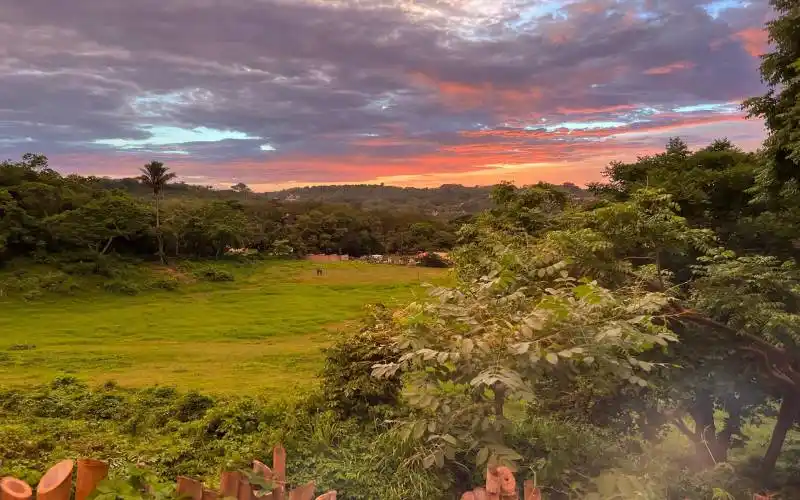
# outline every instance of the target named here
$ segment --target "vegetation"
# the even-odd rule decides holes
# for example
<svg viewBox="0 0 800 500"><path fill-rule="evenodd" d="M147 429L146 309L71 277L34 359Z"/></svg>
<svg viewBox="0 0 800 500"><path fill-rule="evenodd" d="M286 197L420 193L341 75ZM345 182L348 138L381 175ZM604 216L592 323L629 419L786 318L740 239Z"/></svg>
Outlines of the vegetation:
<svg viewBox="0 0 800 500"><path fill-rule="evenodd" d="M4 387L46 382L59 375L70 374L97 384L112 379L126 386L168 385L214 393L236 394L246 378L248 391L271 394L274 398L295 397L316 386L316 376L325 358L320 350L362 314L364 304L377 300L397 305L420 293L419 282L446 279L441 270L348 263L327 264L324 277L316 277L313 263L301 261L257 261L252 263L218 262L213 266L187 262L167 274L164 268L136 266L116 270L117 278L98 280L92 276L77 278L45 268L26 267L24 273L0 273L0 282L21 282L39 291L34 302L23 300L27 292L11 292L1 303L0 375ZM73 296L63 297L68 286ZM21 345L29 345L24 351L14 349Z"/></svg>
<svg viewBox="0 0 800 500"><path fill-rule="evenodd" d="M143 464L144 470L119 471L115 489L142 497L141 484L189 474L212 481L221 467L243 466L281 440L289 448L291 483L311 479L347 498L451 498L479 481L488 464L516 467L519 479L535 479L549 498L626 499L799 498L800 300L797 107L800 11L795 2L771 0L777 17L767 25L774 48L760 68L770 91L745 103L752 116L764 118L770 133L761 151L748 154L724 138L693 151L679 138L670 139L663 152L608 166L605 180L586 192L548 185L408 190L372 186L294 189L278 201L238 183L227 193L172 183L167 168L156 162L146 165L142 181L60 177L40 154L0 165L0 260L3 264L0 369L6 387L0 393L2 471L36 482L45 464L76 452ZM421 253L426 266L445 264L432 250L451 249L452 271L342 262L317 273L312 263L279 258L300 253ZM403 198L412 208L404 214L371 202L378 192ZM467 193L480 192L489 199L484 211L466 203ZM424 297L417 287L422 280L434 282ZM360 309L373 303L357 327Z"/></svg>

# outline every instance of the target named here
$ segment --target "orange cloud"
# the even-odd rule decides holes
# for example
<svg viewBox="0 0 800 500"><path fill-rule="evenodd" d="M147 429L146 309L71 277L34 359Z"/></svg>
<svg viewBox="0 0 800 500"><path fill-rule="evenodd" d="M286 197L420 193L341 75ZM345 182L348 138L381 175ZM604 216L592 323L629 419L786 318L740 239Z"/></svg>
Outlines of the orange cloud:
<svg viewBox="0 0 800 500"><path fill-rule="evenodd" d="M532 87L525 89L517 89L499 88L489 83L477 85L471 85L463 83L441 80L429 75L419 72L411 73L412 82L419 86L435 89L444 103L454 108L461 109L470 109L487 106L496 109L518 109L522 107L529 107L534 103L540 100L542 96L542 90L536 87Z"/></svg>
<svg viewBox="0 0 800 500"><path fill-rule="evenodd" d="M692 62L688 61L679 61L667 65L656 67L651 68L643 72L648 75L659 75L668 74L673 72L692 68L696 66L696 64Z"/></svg>
<svg viewBox="0 0 800 500"><path fill-rule="evenodd" d="M556 111L561 114L574 114L579 115L600 114L629 111L639 108L641 105L633 104L622 104L620 105L591 108L571 108L559 107Z"/></svg>
<svg viewBox="0 0 800 500"><path fill-rule="evenodd" d="M764 29L752 27L745 29L734 34L733 36L740 41L747 52L755 57L759 56L767 52L768 46L768 33Z"/></svg>

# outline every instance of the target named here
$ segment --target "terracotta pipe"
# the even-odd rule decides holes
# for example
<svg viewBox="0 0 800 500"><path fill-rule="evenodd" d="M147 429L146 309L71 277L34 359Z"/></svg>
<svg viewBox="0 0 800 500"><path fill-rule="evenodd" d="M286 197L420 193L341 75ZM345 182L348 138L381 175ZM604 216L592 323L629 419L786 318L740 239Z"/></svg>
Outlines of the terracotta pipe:
<svg viewBox="0 0 800 500"><path fill-rule="evenodd" d="M77 475L75 500L86 500L91 493L95 490L100 481L107 477L109 469L108 463L102 461L90 459L79 459L77 462Z"/></svg>
<svg viewBox="0 0 800 500"><path fill-rule="evenodd" d="M30 486L24 481L11 477L4 477L0 482L0 497L4 500L32 500L33 492Z"/></svg>
<svg viewBox="0 0 800 500"><path fill-rule="evenodd" d="M71 460L65 460L58 463L48 470L41 479L37 487L37 500L69 500L71 495L72 479L72 475L75 463Z"/></svg>

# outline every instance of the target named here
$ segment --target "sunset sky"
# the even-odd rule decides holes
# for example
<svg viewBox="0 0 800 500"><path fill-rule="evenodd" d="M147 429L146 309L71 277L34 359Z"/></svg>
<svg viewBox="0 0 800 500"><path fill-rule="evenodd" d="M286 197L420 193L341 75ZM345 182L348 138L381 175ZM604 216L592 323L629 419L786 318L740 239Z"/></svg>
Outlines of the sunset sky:
<svg viewBox="0 0 800 500"><path fill-rule="evenodd" d="M187 182L223 186L242 181L259 190L314 184L365 183L429 186L445 183L488 184L503 180L583 183L599 179L602 168L611 160L624 160L662 149L668 137L678 135L695 147L725 136L746 149L755 149L765 136L759 120L745 120L738 107L741 100L764 91L758 75L759 55L768 48L763 23L771 16L766 0L577 0L1 0L0 13L0 158L18 158L23 152L44 152L58 171L115 177L135 175L139 166L153 158L165 162Z"/></svg>

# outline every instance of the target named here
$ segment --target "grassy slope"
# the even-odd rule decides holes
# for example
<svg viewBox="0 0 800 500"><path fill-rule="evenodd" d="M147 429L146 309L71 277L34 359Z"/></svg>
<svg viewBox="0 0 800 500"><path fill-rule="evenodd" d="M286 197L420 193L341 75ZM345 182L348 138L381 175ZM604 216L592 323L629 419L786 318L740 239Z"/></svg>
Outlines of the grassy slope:
<svg viewBox="0 0 800 500"><path fill-rule="evenodd" d="M380 301L388 304L405 301L422 292L419 283L443 278L443 273L438 270L354 263L326 264L326 276L316 277L314 264L303 262L270 262L235 268L236 282L187 284L176 292L149 292L132 298L101 292L29 303L7 300L0 303L0 379L3 386L45 382L60 374L71 374L95 383L113 379L124 385L140 386L166 384L213 393L262 392L282 396L298 395L314 384L322 362L321 348L329 342L332 335L362 314L365 304ZM8 350L18 344L34 344L35 350Z"/></svg>

